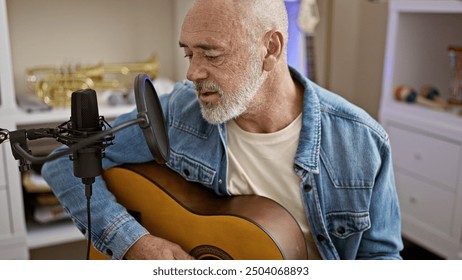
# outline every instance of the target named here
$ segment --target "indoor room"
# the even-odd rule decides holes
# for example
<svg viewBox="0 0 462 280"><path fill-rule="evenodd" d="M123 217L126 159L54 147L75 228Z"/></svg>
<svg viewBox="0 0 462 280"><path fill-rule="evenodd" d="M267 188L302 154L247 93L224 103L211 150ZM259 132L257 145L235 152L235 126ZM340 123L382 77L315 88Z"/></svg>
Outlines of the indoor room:
<svg viewBox="0 0 462 280"><path fill-rule="evenodd" d="M183 20L195 0L0 0L0 148L0 260L82 260L88 257L87 241L40 173L43 162L23 159L11 148L14 141L36 158L46 158L55 148L73 141L55 134L30 136L35 129L48 128L64 129L71 115L72 92L84 89L96 89L99 114L107 122L135 109L139 101L135 95L136 75L144 73L153 85L158 96L169 94L177 83L192 75L188 69L193 60L179 44ZM389 137L404 248L400 253L403 260L462 260L462 0L284 0L288 15L287 63L310 81L356 105L383 127ZM13 138L22 132L23 140Z"/></svg>

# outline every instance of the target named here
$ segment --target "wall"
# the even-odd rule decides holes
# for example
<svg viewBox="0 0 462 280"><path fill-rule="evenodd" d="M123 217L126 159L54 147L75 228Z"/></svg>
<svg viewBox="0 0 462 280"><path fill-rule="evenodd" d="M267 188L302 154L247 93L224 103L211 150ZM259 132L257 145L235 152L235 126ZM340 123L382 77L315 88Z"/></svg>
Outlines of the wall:
<svg viewBox="0 0 462 280"><path fill-rule="evenodd" d="M28 90L25 83L25 70L29 67L49 65L56 66L81 64L82 65L93 65L99 63L119 63L141 61L148 58L151 53L157 53L160 64L160 75L170 78L175 77L175 67L172 62L174 54L172 46L174 22L174 2L162 0L60 0L8 0L7 4L16 92L20 93Z"/></svg>
<svg viewBox="0 0 462 280"><path fill-rule="evenodd" d="M357 27L359 36L358 41L357 58L354 84L356 93L352 101L367 111L372 115L377 118L378 114L381 93L382 89L383 67L385 51L388 9L387 5L382 2L376 4L372 4L367 1L362 1L359 6L360 12L360 21Z"/></svg>
<svg viewBox="0 0 462 280"><path fill-rule="evenodd" d="M175 17L177 20L175 21L174 30L176 30L176 34L174 36L174 58L176 69L175 80L181 80L186 79L186 75L189 64L188 59L184 58L184 53L183 49L178 46L179 38L182 22L187 12L192 5L195 0L180 0L175 2L175 8L174 6L175 13Z"/></svg>
<svg viewBox="0 0 462 280"><path fill-rule="evenodd" d="M383 63L385 48L388 8L385 1L374 3L364 0L328 0L318 1L323 8L322 18L329 27L325 30L320 30L326 38L323 43L324 48L319 55L327 57L323 60L327 63L323 74L324 80L322 85L339 94L368 111L373 117L377 117L381 91Z"/></svg>

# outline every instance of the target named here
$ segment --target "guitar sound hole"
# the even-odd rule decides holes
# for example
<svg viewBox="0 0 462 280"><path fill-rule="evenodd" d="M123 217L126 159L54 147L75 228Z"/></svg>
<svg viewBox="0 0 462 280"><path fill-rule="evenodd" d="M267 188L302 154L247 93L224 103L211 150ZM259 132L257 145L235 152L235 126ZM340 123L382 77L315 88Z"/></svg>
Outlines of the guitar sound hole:
<svg viewBox="0 0 462 280"><path fill-rule="evenodd" d="M222 260L218 258L219 257L211 256L206 256L208 257L203 257L198 260Z"/></svg>
<svg viewBox="0 0 462 280"><path fill-rule="evenodd" d="M190 253L191 256L198 260L233 260L233 258L228 253L221 249L217 247L210 245L201 245L192 249Z"/></svg>

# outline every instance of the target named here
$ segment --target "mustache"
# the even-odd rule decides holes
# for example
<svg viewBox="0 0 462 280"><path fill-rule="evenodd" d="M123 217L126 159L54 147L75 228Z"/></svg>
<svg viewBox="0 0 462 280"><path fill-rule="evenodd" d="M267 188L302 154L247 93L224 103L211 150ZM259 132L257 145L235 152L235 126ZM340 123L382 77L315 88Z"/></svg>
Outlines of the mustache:
<svg viewBox="0 0 462 280"><path fill-rule="evenodd" d="M195 87L197 92L200 93L210 91L212 91L220 93L222 92L220 87L217 83L210 81L197 81L199 82L194 82Z"/></svg>

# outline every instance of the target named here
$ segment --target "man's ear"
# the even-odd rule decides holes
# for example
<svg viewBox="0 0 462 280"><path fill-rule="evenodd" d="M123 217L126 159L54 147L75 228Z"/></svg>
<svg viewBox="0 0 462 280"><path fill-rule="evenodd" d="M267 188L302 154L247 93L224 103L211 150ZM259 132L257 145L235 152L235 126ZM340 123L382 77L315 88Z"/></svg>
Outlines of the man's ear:
<svg viewBox="0 0 462 280"><path fill-rule="evenodd" d="M280 59L283 53L284 38L281 32L276 30L270 30L265 35L265 42L266 52L263 63L263 68L265 71L269 71L273 69L276 64Z"/></svg>

